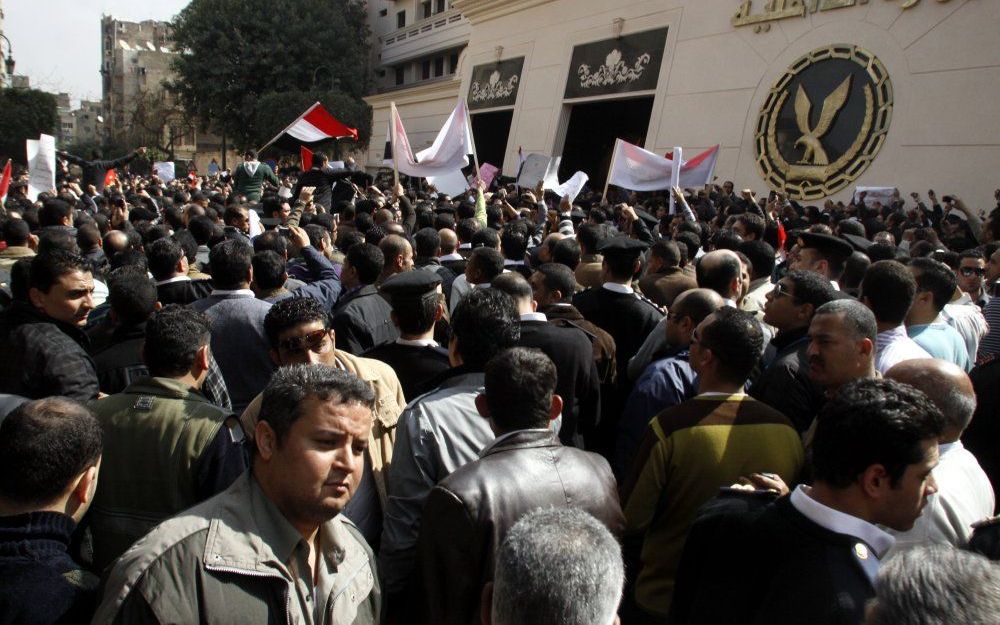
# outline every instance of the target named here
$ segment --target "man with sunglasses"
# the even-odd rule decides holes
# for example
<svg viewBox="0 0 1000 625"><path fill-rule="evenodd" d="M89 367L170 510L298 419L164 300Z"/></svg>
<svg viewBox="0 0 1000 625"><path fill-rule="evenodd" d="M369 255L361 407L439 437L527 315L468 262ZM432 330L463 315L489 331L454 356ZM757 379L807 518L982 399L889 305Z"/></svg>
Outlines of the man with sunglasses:
<svg viewBox="0 0 1000 625"><path fill-rule="evenodd" d="M829 281L818 273L804 270L792 270L782 277L767 296L764 308L764 322L777 328L778 332L765 351L765 369L749 391L752 396L776 409L789 418L801 434L808 428L825 401L822 387L808 377L809 326L817 308L838 297Z"/></svg>
<svg viewBox="0 0 1000 625"><path fill-rule="evenodd" d="M984 310L991 298L985 290L986 261L982 253L977 249L972 249L961 253L959 261L958 275L959 287L964 293L968 294L971 301Z"/></svg>
<svg viewBox="0 0 1000 625"><path fill-rule="evenodd" d="M323 364L353 373L368 385L375 394L373 414L374 419L368 446L365 454L364 475L356 492L344 510L345 515L356 524L372 548L377 550L381 533L382 510L386 500L385 471L391 458L395 437L396 422L406 402L397 376L389 366L376 360L354 356L335 347L335 333L329 325L327 313L322 304L312 298L291 298L277 303L269 310L264 322L264 328L270 348L270 357L279 368L297 364ZM242 414L241 421L248 436L252 436L261 405L259 394Z"/></svg>

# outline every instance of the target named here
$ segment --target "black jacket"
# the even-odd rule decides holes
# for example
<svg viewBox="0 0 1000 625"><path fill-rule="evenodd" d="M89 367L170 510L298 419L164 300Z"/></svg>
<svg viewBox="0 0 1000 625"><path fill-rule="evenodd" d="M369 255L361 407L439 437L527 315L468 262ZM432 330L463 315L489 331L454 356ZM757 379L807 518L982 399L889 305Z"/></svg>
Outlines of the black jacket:
<svg viewBox="0 0 1000 625"><path fill-rule="evenodd" d="M385 298L380 295L374 285L366 285L358 290L344 294L333 309L331 325L335 332L336 348L358 356L377 346L394 341L399 335L397 329L391 320L391 307Z"/></svg>
<svg viewBox="0 0 1000 625"><path fill-rule="evenodd" d="M575 294L572 303L585 318L610 334L616 344L617 378L620 385L628 380L627 371L628 362L638 351L645 339L664 316L651 301L632 294L617 293L598 286Z"/></svg>
<svg viewBox="0 0 1000 625"><path fill-rule="evenodd" d="M546 321L522 321L519 346L540 349L555 363L557 374L556 392L563 400L562 423L559 435L562 444L583 448L583 434L590 435L600 419L600 379L593 358L592 346L584 332L575 328L558 327Z"/></svg>
<svg viewBox="0 0 1000 625"><path fill-rule="evenodd" d="M157 290L158 301L164 306L171 304L176 304L184 306L208 296L212 290L211 280L181 280L158 285Z"/></svg>
<svg viewBox="0 0 1000 625"><path fill-rule="evenodd" d="M376 347L364 353L364 357L378 360L391 366L399 380L406 400L410 401L416 398L425 384L451 368L447 350L439 346L424 346L402 345L395 342L391 342Z"/></svg>
<svg viewBox="0 0 1000 625"><path fill-rule="evenodd" d="M315 167L299 175L297 184L292 193L293 200L298 198L303 187L315 187L313 194L313 202L324 207L329 213L332 205L332 193L334 185L338 185L339 181L349 178L352 172L346 169L324 171Z"/></svg>
<svg viewBox="0 0 1000 625"><path fill-rule="evenodd" d="M495 554L510 528L524 515L538 508L571 507L584 510L600 521L618 538L623 534L624 520L619 504L616 484L607 462L597 455L561 445L556 435L548 430L521 430L485 448L480 458L458 469L439 483L430 493L424 508L417 548L417 593L420 618L411 622L465 625L479 623L479 609L482 587L493 579Z"/></svg>
<svg viewBox="0 0 1000 625"><path fill-rule="evenodd" d="M95 160L89 161L83 158L61 151L57 153L69 162L80 166L82 170L83 187L89 184L93 184L98 192L104 191L105 183L105 178L109 170L121 167L129 163L138 156L138 152L133 151L129 154L114 160Z"/></svg>
<svg viewBox="0 0 1000 625"><path fill-rule="evenodd" d="M53 512L35 512L0 518L0 621L0 625L75 623L89 623L96 605L97 577L81 569L67 554L75 524L71 517Z"/></svg>
<svg viewBox="0 0 1000 625"><path fill-rule="evenodd" d="M750 395L774 408L786 416L801 434L807 430L826 401L822 388L808 377L808 357L806 353L809 345L808 328L802 328L777 335L771 342L768 351L774 350L773 359L757 379L751 388Z"/></svg>

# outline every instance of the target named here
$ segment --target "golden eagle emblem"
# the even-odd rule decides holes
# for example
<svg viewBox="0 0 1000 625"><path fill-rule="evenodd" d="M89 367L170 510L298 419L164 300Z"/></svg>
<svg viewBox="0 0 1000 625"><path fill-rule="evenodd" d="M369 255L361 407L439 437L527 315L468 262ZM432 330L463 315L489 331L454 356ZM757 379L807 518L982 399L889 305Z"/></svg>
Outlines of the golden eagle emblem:
<svg viewBox="0 0 1000 625"><path fill-rule="evenodd" d="M802 85L798 85L794 106L798 130L804 134L794 144L794 148L803 147L803 158L800 163L810 165L829 165L829 159L820 139L827 134L831 128L836 117L843 107L850 92L851 78L850 74L823 102L821 114L815 127L810 127L810 117L812 104Z"/></svg>

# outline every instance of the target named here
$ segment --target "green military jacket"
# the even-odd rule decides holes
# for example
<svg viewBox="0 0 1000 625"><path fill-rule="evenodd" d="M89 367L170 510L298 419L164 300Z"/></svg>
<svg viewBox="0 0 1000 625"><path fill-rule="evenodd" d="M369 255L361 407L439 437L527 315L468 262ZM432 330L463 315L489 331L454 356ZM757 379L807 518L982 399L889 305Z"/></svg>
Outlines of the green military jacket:
<svg viewBox="0 0 1000 625"><path fill-rule="evenodd" d="M304 542L263 491L249 471L224 492L160 525L123 555L109 575L103 597L93 621L94 625L165 623L349 625L377 625L380 620L382 602L374 555L353 523L340 514L321 526L319 532L324 571L314 593L295 572L291 562Z"/></svg>
<svg viewBox="0 0 1000 625"><path fill-rule="evenodd" d="M92 565L99 571L110 564L132 544L160 522L205 499L213 493L199 493L196 486L195 470L199 460L223 427L229 415L194 388L171 378L145 377L131 384L123 392L92 402L91 407L102 424L104 439L101 473L94 501L85 519L86 544L92 551ZM237 427L233 436L242 437L242 430Z"/></svg>

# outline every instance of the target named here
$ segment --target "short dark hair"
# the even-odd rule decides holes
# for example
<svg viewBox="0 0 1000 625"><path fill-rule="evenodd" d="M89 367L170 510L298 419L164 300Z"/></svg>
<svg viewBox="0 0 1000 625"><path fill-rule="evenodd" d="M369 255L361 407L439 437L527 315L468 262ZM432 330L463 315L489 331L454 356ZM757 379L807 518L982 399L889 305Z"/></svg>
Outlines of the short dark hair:
<svg viewBox="0 0 1000 625"><path fill-rule="evenodd" d="M111 273L108 283L109 291L108 299L111 308L122 325L136 325L144 322L153 314L157 301L157 288L141 268L128 266L120 268Z"/></svg>
<svg viewBox="0 0 1000 625"><path fill-rule="evenodd" d="M699 250L701 247L701 240L699 235L693 232L685 231L687 232L679 232L674 239L677 243L682 244L687 253L686 257L689 262L695 259Z"/></svg>
<svg viewBox="0 0 1000 625"><path fill-rule="evenodd" d="M532 290L530 285L526 279L519 273L512 271L506 273L502 273L496 277L491 282L491 288L501 291L512 297L516 301L527 298L529 301L532 297Z"/></svg>
<svg viewBox="0 0 1000 625"><path fill-rule="evenodd" d="M462 299L455 309L451 319L453 336L457 343L457 350L464 364L474 369L482 369L491 358L505 348L514 346L520 338L520 318L512 298L505 293L492 289L474 289Z"/></svg>
<svg viewBox="0 0 1000 625"><path fill-rule="evenodd" d="M668 267L679 267L682 258L680 248L676 242L667 240L659 240L650 249L650 255L657 258Z"/></svg>
<svg viewBox="0 0 1000 625"><path fill-rule="evenodd" d="M57 226L61 224L63 219L71 216L72 212L72 208L66 201L59 199L49 199L44 201L42 206L38 212L39 227Z"/></svg>
<svg viewBox="0 0 1000 625"><path fill-rule="evenodd" d="M198 244L189 230L181 229L174 232L171 238L180 245L185 257L188 261L189 265L193 265L197 260Z"/></svg>
<svg viewBox="0 0 1000 625"><path fill-rule="evenodd" d="M748 258L752 268L751 279L755 280L771 276L775 266L775 250L770 244L759 238L755 240L743 241L740 245L738 251L743 254Z"/></svg>
<svg viewBox="0 0 1000 625"><path fill-rule="evenodd" d="M419 229L413 236L416 256L422 258L434 257L441 246L441 239L437 230L431 227Z"/></svg>
<svg viewBox="0 0 1000 625"><path fill-rule="evenodd" d="M189 219L188 228L195 240L200 245L207 245L212 238L214 227L213 221L206 216L202 215L198 215Z"/></svg>
<svg viewBox="0 0 1000 625"><path fill-rule="evenodd" d="M491 418L502 431L507 432L516 430L547 427L550 420L551 401L555 391L557 375L555 365L541 350L521 347L516 347L502 351L491 359L485 366L485 396Z"/></svg>
<svg viewBox="0 0 1000 625"><path fill-rule="evenodd" d="M525 230L523 224L515 223L508 224L502 231L500 238L501 250L505 258L514 261L520 261L524 260L528 245L528 238Z"/></svg>
<svg viewBox="0 0 1000 625"><path fill-rule="evenodd" d="M92 267L89 261L78 255L61 250L53 250L43 254L39 254L33 258L29 276L29 288L34 288L44 293L48 293L51 288L62 276L78 271L85 273L92 273Z"/></svg>
<svg viewBox="0 0 1000 625"><path fill-rule="evenodd" d="M813 305L814 313L819 307L838 298L837 292L826 277L813 271L801 270L793 270L786 273L784 278L791 282L794 288L794 298L800 302Z"/></svg>
<svg viewBox="0 0 1000 625"><path fill-rule="evenodd" d="M872 264L866 272L861 284L861 295L868 300L868 304L878 321L899 325L903 323L915 296L916 282L911 272L902 263L892 260L884 260Z"/></svg>
<svg viewBox="0 0 1000 625"><path fill-rule="evenodd" d="M255 253L270 251L277 253L281 257L287 257L288 245L287 239L276 230L269 230L253 238L253 249Z"/></svg>
<svg viewBox="0 0 1000 625"><path fill-rule="evenodd" d="M543 275L543 284L549 292L558 290L562 295L564 300L569 301L575 293L577 284L573 270L565 265L557 263L545 263L536 270Z"/></svg>
<svg viewBox="0 0 1000 625"><path fill-rule="evenodd" d="M40 232L37 254L44 254L53 251L63 251L75 254L79 254L79 247L77 243L76 238L69 230L60 228L54 229L45 229Z"/></svg>
<svg viewBox="0 0 1000 625"><path fill-rule="evenodd" d="M82 250L91 250L97 247L101 244L102 240L100 232L94 223L86 223L79 226L77 231L76 239L78 247Z"/></svg>
<svg viewBox="0 0 1000 625"><path fill-rule="evenodd" d="M149 271L157 281L168 279L172 277L180 260L184 257L184 251L179 243L169 238L162 238L150 244L146 250Z"/></svg>
<svg viewBox="0 0 1000 625"><path fill-rule="evenodd" d="M483 227L477 219L473 218L467 218L459 221L456 225L455 230L460 242L465 243L471 243L473 235Z"/></svg>
<svg viewBox="0 0 1000 625"><path fill-rule="evenodd" d="M209 261L213 287L220 289L233 289L246 282L249 271L252 265L253 248L245 243L237 240L232 239L220 242L211 249L209 256Z"/></svg>
<svg viewBox="0 0 1000 625"><path fill-rule="evenodd" d="M504 260L502 254L495 249L486 247L481 247L473 250L468 259L468 264L472 266L483 275L484 282L489 282L502 273L504 266Z"/></svg>
<svg viewBox="0 0 1000 625"><path fill-rule="evenodd" d="M14 410L0 424L0 498L15 504L40 507L51 503L68 489L75 478L97 462L102 453L102 428L95 416L86 406L65 397L51 397L25 403Z"/></svg>
<svg viewBox="0 0 1000 625"><path fill-rule="evenodd" d="M928 258L917 258L910 261L909 266L917 270L920 274L915 277L917 291L927 291L932 294L935 310L939 312L950 302L958 286L958 279L954 272L944 263Z"/></svg>
<svg viewBox="0 0 1000 625"><path fill-rule="evenodd" d="M873 312L867 307L858 301L850 298L838 298L820 306L814 313L814 317L827 314L844 316L844 326L853 334L855 340L869 339L874 343L877 339L878 332L876 319Z"/></svg>
<svg viewBox="0 0 1000 625"><path fill-rule="evenodd" d="M754 234L757 240L761 240L763 236L766 224L765 219L756 213L746 212L736 216L735 220L743 225L748 234Z"/></svg>
<svg viewBox="0 0 1000 625"><path fill-rule="evenodd" d="M552 258L553 262L563 265L574 271L582 260L582 250L579 242L574 238L566 238L557 241L552 250Z"/></svg>
<svg viewBox="0 0 1000 625"><path fill-rule="evenodd" d="M710 322L703 327L698 341L704 347L711 350L718 362L718 374L729 383L744 383L749 377L760 358L763 346L763 334L755 318L751 314L726 306L709 315Z"/></svg>
<svg viewBox="0 0 1000 625"><path fill-rule="evenodd" d="M303 297L292 297L275 303L268 311L265 317L264 324L265 333L271 349L277 349L280 334L288 329L317 321L323 322L324 328L329 328L329 314L322 304L313 298Z"/></svg>
<svg viewBox="0 0 1000 625"><path fill-rule="evenodd" d="M110 259L109 267L112 270L128 266L140 267L144 270L148 271L148 261L146 255L142 252L136 249L128 248L114 254Z"/></svg>
<svg viewBox="0 0 1000 625"><path fill-rule="evenodd" d="M173 377L187 374L195 362L197 351L210 341L211 324L207 316L200 312L174 304L170 304L153 314L146 323L145 332L144 361L152 376Z"/></svg>
<svg viewBox="0 0 1000 625"><path fill-rule="evenodd" d="M346 253L346 262L357 271L359 281L365 285L374 284L378 279L384 267L385 261L384 254L378 246L368 243L359 243L349 248Z"/></svg>
<svg viewBox="0 0 1000 625"><path fill-rule="evenodd" d="M24 219L12 218L5 221L2 228L3 234L3 240L10 246L22 246L27 243L30 233L30 226Z"/></svg>
<svg viewBox="0 0 1000 625"><path fill-rule="evenodd" d="M440 294L436 291L431 291L417 299L407 299L398 305L393 300L392 308L401 332L405 334L421 334L430 330L435 326L438 307L442 301Z"/></svg>
<svg viewBox="0 0 1000 625"><path fill-rule="evenodd" d="M239 204L232 204L227 206L223 215L223 220L226 225L229 225L231 221L242 217L244 212L249 216L249 210L246 206Z"/></svg>
<svg viewBox="0 0 1000 625"><path fill-rule="evenodd" d="M474 233L471 240L471 247L474 249L481 247L487 247L492 249L496 249L500 247L500 237L497 231L487 227L488 228L483 228Z"/></svg>
<svg viewBox="0 0 1000 625"><path fill-rule="evenodd" d="M376 397L370 386L352 373L322 364L297 364L279 368L274 374L263 392L258 420L268 423L274 431L279 445L283 443L292 426L302 415L301 407L304 400L311 396L323 401L335 401L342 404L359 404L372 411Z"/></svg>
<svg viewBox="0 0 1000 625"><path fill-rule="evenodd" d="M907 466L924 460L920 444L930 439L937 439L943 431L945 421L938 408L921 392L911 386L887 379L862 379L847 384L827 403L819 414L812 449L812 462L815 479L837 488L844 488L854 483L867 468L875 464L883 465L890 478L890 482L894 487L903 475Z"/></svg>
<svg viewBox="0 0 1000 625"><path fill-rule="evenodd" d="M597 253L599 247L608 237L608 230L606 226L599 224L586 223L580 226L576 234L576 238L582 248L586 253L593 254Z"/></svg>
<svg viewBox="0 0 1000 625"><path fill-rule="evenodd" d="M271 251L266 251L253 254L252 263L254 274L254 281L259 288L267 290L277 289L284 284L286 276L286 267L284 259L275 252Z"/></svg>

